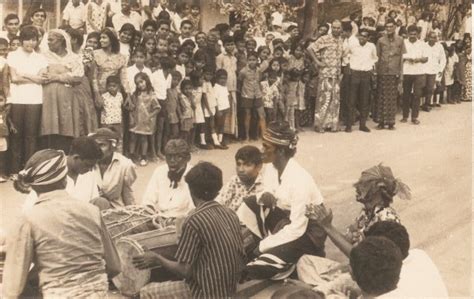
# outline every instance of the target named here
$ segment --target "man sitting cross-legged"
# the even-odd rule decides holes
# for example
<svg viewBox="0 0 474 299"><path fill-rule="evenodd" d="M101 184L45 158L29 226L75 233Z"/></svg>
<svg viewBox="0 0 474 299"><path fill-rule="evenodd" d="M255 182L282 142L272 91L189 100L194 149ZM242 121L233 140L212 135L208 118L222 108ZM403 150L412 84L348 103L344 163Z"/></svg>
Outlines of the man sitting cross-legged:
<svg viewBox="0 0 474 299"><path fill-rule="evenodd" d="M208 162L201 162L192 168L185 176L185 180L189 187L192 199L197 208L185 218L182 228L182 232L175 257L176 261L170 260L159 254L149 251L142 255L134 257L133 262L137 268L142 269L153 267L161 264L165 268L182 277L184 281L178 281L158 283L151 283L143 287L140 292L140 298L188 298L195 297L218 298L232 297L235 293L237 285L244 267L244 254L243 243L240 231L239 220L234 212L214 201L214 200L222 186L222 172L219 168Z"/></svg>

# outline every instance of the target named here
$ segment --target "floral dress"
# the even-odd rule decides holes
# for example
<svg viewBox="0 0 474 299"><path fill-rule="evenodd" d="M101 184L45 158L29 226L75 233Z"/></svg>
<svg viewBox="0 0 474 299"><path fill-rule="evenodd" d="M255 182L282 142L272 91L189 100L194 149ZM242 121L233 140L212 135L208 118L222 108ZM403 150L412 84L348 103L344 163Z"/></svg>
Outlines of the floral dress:
<svg viewBox="0 0 474 299"><path fill-rule="evenodd" d="M385 207L377 206L371 211L367 211L366 209L362 209L360 215L355 219L355 223L349 226L346 231L345 235L348 240L353 244L357 244L365 238L365 234L373 224L382 221L392 221L400 223L400 219L396 211L391 207Z"/></svg>
<svg viewBox="0 0 474 299"><path fill-rule="evenodd" d="M115 53L109 54L100 49L93 51L93 55L95 62L94 74L93 83L94 92L99 92L99 94L104 94L106 91L106 81L109 76L119 76L121 81L121 85L126 93L130 94L130 89L128 81L127 66L127 57L119 53Z"/></svg>
<svg viewBox="0 0 474 299"><path fill-rule="evenodd" d="M88 5L86 14L90 8L92 11L91 18L86 17L86 26L87 32L99 31L105 28L107 15L109 8L109 6L108 1L103 0L101 4L97 4L95 0L91 0Z"/></svg>
<svg viewBox="0 0 474 299"><path fill-rule="evenodd" d="M463 99L466 101L472 101L472 56L470 55L471 51L471 48L469 48L466 54L467 61L465 69L465 84L463 90Z"/></svg>

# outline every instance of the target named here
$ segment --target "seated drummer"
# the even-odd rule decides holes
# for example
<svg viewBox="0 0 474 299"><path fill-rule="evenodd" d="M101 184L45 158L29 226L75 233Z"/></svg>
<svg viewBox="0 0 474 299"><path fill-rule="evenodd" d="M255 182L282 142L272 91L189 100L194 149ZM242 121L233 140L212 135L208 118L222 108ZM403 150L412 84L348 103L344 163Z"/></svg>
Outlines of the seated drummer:
<svg viewBox="0 0 474 299"><path fill-rule="evenodd" d="M94 171L99 189L100 196L108 200L108 208L116 208L136 204L132 187L137 177L135 166L132 161L116 151L120 137L118 133L109 128L100 128L91 136L98 144L103 153L103 158L99 160L93 171Z"/></svg>
<svg viewBox="0 0 474 299"><path fill-rule="evenodd" d="M216 199L216 201L236 212L244 201L244 199L257 194L263 191L262 178L260 173L263 164L262 159L262 155L259 149L254 146L248 145L239 149L235 155L236 169L237 174L232 177L229 181L222 189Z"/></svg>
<svg viewBox="0 0 474 299"><path fill-rule="evenodd" d="M101 149L95 141L90 137L83 137L85 136L76 138L72 141L70 150L67 156L67 167L68 171L67 176L67 181L66 192L73 197L85 202L90 202L101 208L105 199L99 197L99 191L95 177L92 169L103 156ZM32 207L33 207L38 198L38 197L35 191L28 188L24 188L17 183L15 185L19 190L17 191L24 193L29 192L29 193L23 205L23 213ZM108 206L107 202L104 203Z"/></svg>
<svg viewBox="0 0 474 299"><path fill-rule="evenodd" d="M237 285L244 267L244 254L243 243L240 230L239 220L234 212L214 201L214 200L222 186L222 172L219 168L208 162L201 162L188 171L185 177L196 209L188 215L183 224L182 231L174 261L168 259L157 253L148 251L143 255L134 257L133 262L137 268L144 269L160 265L183 278L183 281L178 281L158 283L151 283L143 287L140 292L140 298L189 298L193 297L218 298L226 298L231 297L235 294Z"/></svg>
<svg viewBox="0 0 474 299"><path fill-rule="evenodd" d="M190 149L187 142L182 139L172 139L165 145L165 152L166 164L158 166L154 172L149 182L143 197L142 205L151 206L162 218L181 218L186 216L195 207L190 194L188 185L183 178L192 167L189 163L191 158Z"/></svg>
<svg viewBox="0 0 474 299"><path fill-rule="evenodd" d="M99 209L85 202L75 199L65 191L67 181L66 176L68 171L66 157L62 151L47 149L35 153L27 162L24 170L19 173L19 179L24 186L29 185L38 195L38 199L33 206L22 215L17 225L10 233L7 240L7 251L3 275L3 298L18 298L27 288L29 276L31 279L30 267L34 263L39 280L39 290L44 298L103 298L107 296L108 288L108 280L119 274L121 270L119 257L112 241L102 221ZM25 294L25 298L38 298L37 295Z"/></svg>

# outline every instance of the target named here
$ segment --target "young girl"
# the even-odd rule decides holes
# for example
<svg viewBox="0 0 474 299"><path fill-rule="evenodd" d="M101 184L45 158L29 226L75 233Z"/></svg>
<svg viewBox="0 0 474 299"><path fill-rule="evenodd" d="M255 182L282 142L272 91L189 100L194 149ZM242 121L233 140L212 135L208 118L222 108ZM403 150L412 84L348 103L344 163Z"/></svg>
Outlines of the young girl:
<svg viewBox="0 0 474 299"><path fill-rule="evenodd" d="M125 23L121 28L119 32L120 52L122 54L127 57L127 60L130 60L131 54L133 51L133 45L135 33L135 29L133 25L129 23Z"/></svg>
<svg viewBox="0 0 474 299"><path fill-rule="evenodd" d="M154 37L145 37L142 42L141 46L146 49L146 53L145 66L149 67L147 68L152 68L153 64L153 53L155 52L156 48L156 41Z"/></svg>
<svg viewBox="0 0 474 299"><path fill-rule="evenodd" d="M190 78L193 85L193 89L192 94L195 106L194 113L194 121L195 127L194 134L198 133L200 137L198 147L202 149L212 149L212 145L207 145L205 136L206 134L204 111L205 109L209 114L210 110L207 100L205 93L204 95L202 87L203 83L202 73L196 70L195 70L190 73ZM194 142L195 138L193 135L192 139Z"/></svg>
<svg viewBox="0 0 474 299"><path fill-rule="evenodd" d="M274 58L270 61L269 66L266 71L267 74L271 73L269 72L273 72L279 77L283 76L282 75L282 73L280 61L278 58Z"/></svg>
<svg viewBox="0 0 474 299"><path fill-rule="evenodd" d="M280 79L276 72L269 72L267 79L261 82L261 86L263 95L263 101L266 119L267 123L277 120L277 114L280 108L284 114L284 110L281 104L280 97L281 99L280 92Z"/></svg>
<svg viewBox="0 0 474 299"><path fill-rule="evenodd" d="M295 118L295 109L298 104L299 98L299 75L298 71L292 69L286 73L283 83L283 91L282 93L285 100L285 120L289 123L291 128L294 130L296 129L295 125L297 120Z"/></svg>
<svg viewBox="0 0 474 299"><path fill-rule="evenodd" d="M171 86L167 91L167 97L166 101L167 105L167 115L170 126L170 131L168 139L175 139L179 137L179 94L179 85L182 79L182 74L178 71L174 70L171 74L172 77Z"/></svg>
<svg viewBox="0 0 474 299"><path fill-rule="evenodd" d="M136 89L132 97L133 109L130 114L130 130L131 134L130 139L130 153L132 157L136 157L137 146L140 146L140 166L147 166L148 139L154 133L155 129L156 116L161 109L161 107L155 94L149 77L147 74L141 72L136 75L134 79Z"/></svg>
<svg viewBox="0 0 474 299"><path fill-rule="evenodd" d="M134 50L132 57L132 60L134 64L127 68L127 76L130 87L131 93L134 93L136 88L135 82L135 78L136 74L142 72L146 74L151 78L152 73L151 69L145 66L146 55L146 51L143 47L139 47Z"/></svg>
<svg viewBox="0 0 474 299"><path fill-rule="evenodd" d="M190 146L193 144L193 140L191 138L192 134L189 133L193 128L194 125L193 120L194 107L195 107L192 94L193 86L190 80L184 79L181 83L180 87L181 89L181 93L179 99L179 105L180 127L180 132L181 138L187 141Z"/></svg>

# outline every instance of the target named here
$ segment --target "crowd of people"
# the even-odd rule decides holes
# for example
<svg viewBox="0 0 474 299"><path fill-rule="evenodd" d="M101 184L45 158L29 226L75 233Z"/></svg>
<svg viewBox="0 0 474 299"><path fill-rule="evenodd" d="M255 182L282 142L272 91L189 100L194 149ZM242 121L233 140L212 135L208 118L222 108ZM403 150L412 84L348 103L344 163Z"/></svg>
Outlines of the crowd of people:
<svg viewBox="0 0 474 299"><path fill-rule="evenodd" d="M471 100L471 35L467 33L456 40L440 41L441 32L428 11L410 23L403 23L396 10L376 19L353 14L347 22L335 20L330 24L321 24L313 36L307 39L301 39L301 29L294 23L288 22L275 4L275 11L269 14L268 31L261 33L248 21L231 14L230 23L220 23L203 33L200 6L190 6L184 2L173 5L166 0L161 0L154 6L142 7L134 1L122 1L121 10L113 15L109 1L93 0L86 4L78 0L71 0L62 12L63 24L57 29L45 31L46 11L40 8L32 12L30 20L21 24L17 14L8 14L4 20L4 31L0 32L0 59L2 71L2 109L1 136L2 182L9 174L14 179L29 157L38 149L51 148L67 151L73 138L90 134L102 127L112 128L120 137L117 150L144 167L150 160L163 159L163 150L167 140L179 137L187 140L193 149L226 149L229 142L259 138L270 120L286 120L297 131L311 126L318 132L337 132L342 128L349 133L357 122L362 132L370 132L369 117L378 124L376 129L395 129L397 111L402 110L401 122L420 123L419 110L428 111L443 104Z"/></svg>

